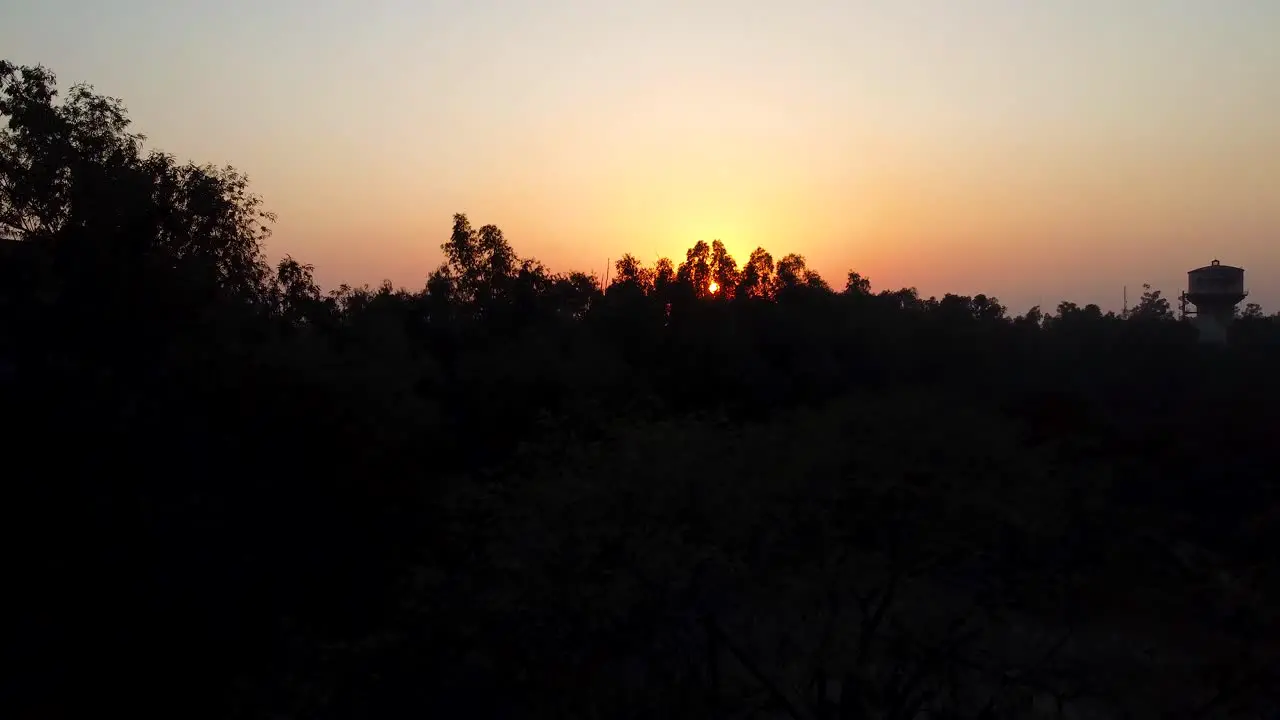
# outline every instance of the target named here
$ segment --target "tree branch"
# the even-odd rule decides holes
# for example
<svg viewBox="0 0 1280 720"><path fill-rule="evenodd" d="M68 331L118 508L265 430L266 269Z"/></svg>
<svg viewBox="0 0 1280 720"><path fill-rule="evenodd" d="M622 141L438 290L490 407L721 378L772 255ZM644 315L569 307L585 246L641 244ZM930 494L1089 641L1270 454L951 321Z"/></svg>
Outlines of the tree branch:
<svg viewBox="0 0 1280 720"><path fill-rule="evenodd" d="M715 622L713 617L706 615L703 619L709 633L713 634L723 644L745 669L763 685L773 699L782 706L793 720L804 720L803 715L787 697L744 652L740 650Z"/></svg>

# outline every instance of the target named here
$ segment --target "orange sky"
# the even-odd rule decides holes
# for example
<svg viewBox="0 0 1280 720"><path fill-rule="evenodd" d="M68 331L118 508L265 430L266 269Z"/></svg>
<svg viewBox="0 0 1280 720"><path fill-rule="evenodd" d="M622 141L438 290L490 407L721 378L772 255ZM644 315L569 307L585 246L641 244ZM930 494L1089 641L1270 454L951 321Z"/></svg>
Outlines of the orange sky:
<svg viewBox="0 0 1280 720"><path fill-rule="evenodd" d="M1255 300L1280 311L1280 306L1280 106L1279 4L1271 0L1085 0L1043 4L998 0L900 0L880 2L657 0L644 4L518 0L348 0L193 3L123 0L110 7L87 0L16 0L0 33L9 60L50 65L65 84L83 80L126 101L139 129L167 152L241 168L281 219L270 249L313 263L323 284L392 282L416 288L439 261L453 211L502 227L521 255L537 257L554 269L596 270L628 250L648 262L663 254L678 260L696 240L722 239L740 261L758 244L775 253L800 252L836 286L850 267L870 277L875 289L916 286L925 294L988 292L1018 311L1067 298L1118 309L1125 284L1134 299L1147 281L1175 296L1188 270L1214 259L1244 266Z"/></svg>

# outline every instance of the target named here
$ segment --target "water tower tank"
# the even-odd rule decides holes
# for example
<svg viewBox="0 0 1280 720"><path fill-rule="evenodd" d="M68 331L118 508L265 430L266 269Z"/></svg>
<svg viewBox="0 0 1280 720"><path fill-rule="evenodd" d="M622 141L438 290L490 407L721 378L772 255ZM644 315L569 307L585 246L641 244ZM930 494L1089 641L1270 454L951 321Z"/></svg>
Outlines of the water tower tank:
<svg viewBox="0 0 1280 720"><path fill-rule="evenodd" d="M1196 306L1195 323L1203 342L1216 343L1225 343L1227 329L1234 317L1236 307L1247 295L1244 285L1244 268L1222 265L1216 258L1211 264L1188 272L1188 289L1183 298Z"/></svg>

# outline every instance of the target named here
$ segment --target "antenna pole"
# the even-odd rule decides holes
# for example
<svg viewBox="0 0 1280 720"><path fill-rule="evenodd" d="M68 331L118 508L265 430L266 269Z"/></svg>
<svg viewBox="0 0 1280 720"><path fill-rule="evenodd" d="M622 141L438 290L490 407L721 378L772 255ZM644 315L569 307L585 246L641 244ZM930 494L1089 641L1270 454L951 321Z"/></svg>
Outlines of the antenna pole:
<svg viewBox="0 0 1280 720"><path fill-rule="evenodd" d="M1123 287L1123 307L1122 316L1127 317L1128 310L1127 299L1127 285Z"/></svg>

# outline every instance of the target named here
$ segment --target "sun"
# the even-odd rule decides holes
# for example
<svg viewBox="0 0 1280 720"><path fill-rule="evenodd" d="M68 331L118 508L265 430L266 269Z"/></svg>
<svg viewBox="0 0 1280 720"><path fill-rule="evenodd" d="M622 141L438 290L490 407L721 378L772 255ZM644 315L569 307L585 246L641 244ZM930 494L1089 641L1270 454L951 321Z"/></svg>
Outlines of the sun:
<svg viewBox="0 0 1280 720"><path fill-rule="evenodd" d="M708 287L709 292L713 294L717 292L720 286L715 281L711 281Z"/></svg>

